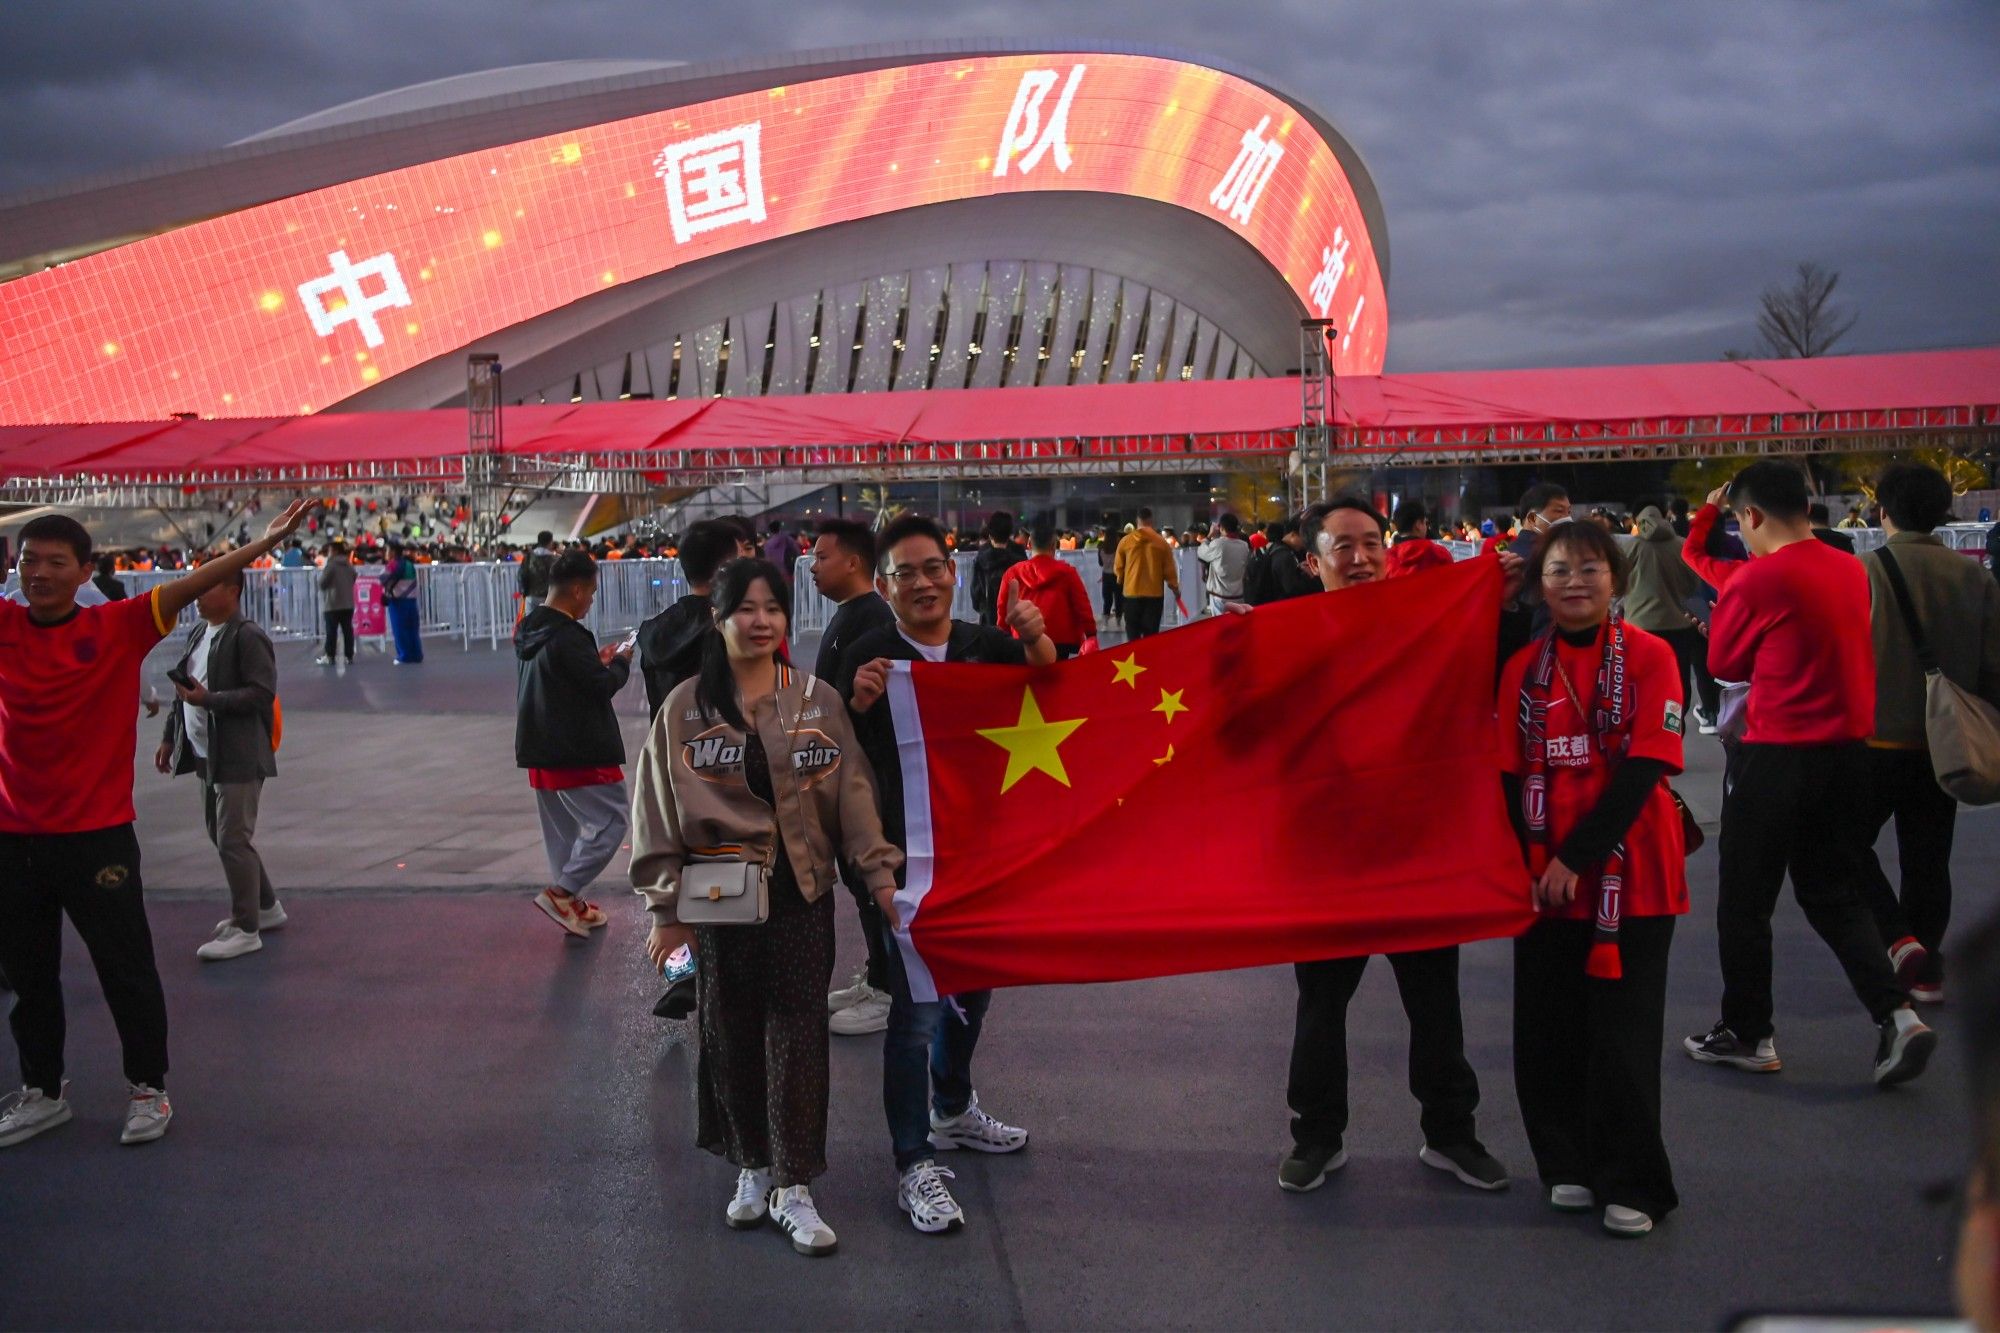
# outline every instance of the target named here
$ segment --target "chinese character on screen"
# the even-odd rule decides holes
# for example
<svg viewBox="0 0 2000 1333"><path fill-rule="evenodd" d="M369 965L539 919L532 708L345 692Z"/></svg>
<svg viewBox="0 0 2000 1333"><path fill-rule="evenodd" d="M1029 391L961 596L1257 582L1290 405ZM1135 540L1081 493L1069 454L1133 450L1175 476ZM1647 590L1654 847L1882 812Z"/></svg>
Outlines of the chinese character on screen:
<svg viewBox="0 0 2000 1333"><path fill-rule="evenodd" d="M767 215L761 177L760 122L754 122L665 147L656 160L657 175L662 179L666 192L672 232L677 243L685 243L698 234L739 223L762 223Z"/></svg>
<svg viewBox="0 0 2000 1333"><path fill-rule="evenodd" d="M1211 204L1241 223L1248 224L1257 203L1284 153L1284 148L1274 140L1263 138L1271 117L1263 116L1256 127L1243 133L1239 152L1222 180L1210 195Z"/></svg>
<svg viewBox="0 0 2000 1333"><path fill-rule="evenodd" d="M1054 90L1058 76L1056 70L1028 70L1022 75L994 158L993 176L1004 177L1012 163L1021 175L1029 174L1051 149L1057 172L1066 173L1073 162L1067 138L1067 122L1070 109L1086 65L1072 66L1054 109L1043 121L1042 110L1049 93Z"/></svg>

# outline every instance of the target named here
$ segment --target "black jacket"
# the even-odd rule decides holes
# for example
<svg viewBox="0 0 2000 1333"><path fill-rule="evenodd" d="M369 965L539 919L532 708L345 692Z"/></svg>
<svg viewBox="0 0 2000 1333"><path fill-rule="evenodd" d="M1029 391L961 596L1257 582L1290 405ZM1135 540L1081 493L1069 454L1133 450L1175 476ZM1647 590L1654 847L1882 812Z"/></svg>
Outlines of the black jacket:
<svg viewBox="0 0 2000 1333"><path fill-rule="evenodd" d="M714 624L711 600L707 595L690 593L640 625L636 645L650 713L656 716L667 695L681 682L698 674L703 640Z"/></svg>
<svg viewBox="0 0 2000 1333"><path fill-rule="evenodd" d="M1024 552L1010 541L997 548L989 542L982 546L975 558L971 586L971 594L980 626L996 626L998 618L998 597L1000 585L1007 571L1027 558Z"/></svg>
<svg viewBox="0 0 2000 1333"><path fill-rule="evenodd" d="M215 783L239 783L275 776L277 770L272 742L277 692L277 671L274 644L264 629L239 613L221 626L208 662L208 776ZM197 757L185 734L183 707L177 699L167 703L162 743L170 747L172 772L179 775L196 771ZM184 670L199 633L209 630L205 623L189 634L176 664Z"/></svg>
<svg viewBox="0 0 2000 1333"><path fill-rule="evenodd" d="M518 767L561 769L590 768L625 764L627 752L611 700L630 678L630 660L615 657L608 667L600 661L595 637L585 626L563 612L544 606L525 617L516 629L517 681L516 761Z"/></svg>
<svg viewBox="0 0 2000 1333"><path fill-rule="evenodd" d="M894 612L879 594L872 590L839 605L823 633L815 664L814 675L832 685L839 676L846 646L873 629L895 624Z"/></svg>

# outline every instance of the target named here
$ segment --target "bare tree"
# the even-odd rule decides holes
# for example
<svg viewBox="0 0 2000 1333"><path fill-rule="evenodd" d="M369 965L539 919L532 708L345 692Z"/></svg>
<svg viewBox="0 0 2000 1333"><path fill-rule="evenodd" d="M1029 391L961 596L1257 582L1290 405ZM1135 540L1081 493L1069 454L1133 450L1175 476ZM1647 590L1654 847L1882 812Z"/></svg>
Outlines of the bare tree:
<svg viewBox="0 0 2000 1333"><path fill-rule="evenodd" d="M1840 275L1809 261L1798 264L1795 281L1788 286L1772 285L1762 293L1757 324L1767 355L1777 359L1808 358L1825 355L1851 330L1859 316L1830 303Z"/></svg>

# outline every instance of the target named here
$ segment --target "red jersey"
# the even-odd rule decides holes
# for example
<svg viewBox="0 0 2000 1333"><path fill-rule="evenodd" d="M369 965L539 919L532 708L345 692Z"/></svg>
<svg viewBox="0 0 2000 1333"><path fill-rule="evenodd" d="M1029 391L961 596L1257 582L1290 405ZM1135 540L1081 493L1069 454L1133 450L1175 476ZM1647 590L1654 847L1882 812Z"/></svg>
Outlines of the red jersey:
<svg viewBox="0 0 2000 1333"><path fill-rule="evenodd" d="M1547 716L1549 809L1548 828L1551 855L1594 807L1611 780L1612 764L1591 737L1591 715L1597 703L1597 678L1603 652L1601 639L1580 648L1558 638L1556 659L1587 710L1580 717L1559 677L1550 692ZM1676 807L1663 782L1653 791L1625 838L1623 917L1680 915L1689 912L1682 824ZM1683 706L1681 676L1674 651L1663 639L1626 624L1626 667L1635 702L1626 758L1657 759L1676 775L1683 769ZM1541 648L1537 640L1510 657L1500 677L1498 710L1503 771L1525 776L1528 771L1517 708L1523 681ZM1596 910L1598 870L1580 871L1576 898L1551 916L1590 921Z"/></svg>
<svg viewBox="0 0 2000 1333"><path fill-rule="evenodd" d="M1010 589L1018 585L1021 597L1035 604L1044 616L1046 635L1057 645L1078 646L1095 632L1095 621L1083 583L1072 567L1057 557L1038 555L1009 567L1003 576L997 593L996 612L1003 617Z"/></svg>
<svg viewBox="0 0 2000 1333"><path fill-rule="evenodd" d="M147 595L77 610L56 625L37 625L24 606L0 598L0 833L61 834L92 831L130 823L135 817L132 796L141 662L172 627L160 619L157 588Z"/></svg>
<svg viewBox="0 0 2000 1333"><path fill-rule="evenodd" d="M1747 743L1826 745L1867 739L1874 730L1876 687L1867 574L1857 557L1816 540L1801 540L1739 565L1716 602L1711 620L1707 665L1717 679L1751 682L1743 740Z"/></svg>
<svg viewBox="0 0 2000 1333"><path fill-rule="evenodd" d="M1428 538L1407 538L1392 545L1387 554L1385 577L1394 578L1416 573L1429 568L1451 566L1455 561L1451 552L1441 544Z"/></svg>
<svg viewBox="0 0 2000 1333"><path fill-rule="evenodd" d="M611 765L588 768L560 769L530 768L529 773L531 790L567 790L586 786L603 785L623 782L622 766Z"/></svg>

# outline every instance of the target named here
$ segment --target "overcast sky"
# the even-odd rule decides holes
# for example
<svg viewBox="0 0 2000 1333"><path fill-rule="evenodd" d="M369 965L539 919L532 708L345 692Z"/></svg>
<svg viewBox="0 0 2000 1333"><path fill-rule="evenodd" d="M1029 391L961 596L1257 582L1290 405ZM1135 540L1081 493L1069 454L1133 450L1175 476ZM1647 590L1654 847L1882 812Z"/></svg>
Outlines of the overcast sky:
<svg viewBox="0 0 2000 1333"><path fill-rule="evenodd" d="M1756 294L1807 258L1841 271L1840 296L1861 314L1844 350L1891 350L2000 342L2000 0L1893 4L1811 0L1678 0L1670 4L1469 4L1240 0L924 0L737 0L705 7L662 0L294 3L205 0L117 5L50 1L0 5L0 195L214 146L363 95L451 74L547 59L611 56L699 61L843 44L985 36L1058 41L1077 36L1162 44L1260 71L1326 114L1366 156L1385 201L1392 248L1390 370L1705 359L1753 345Z"/></svg>

